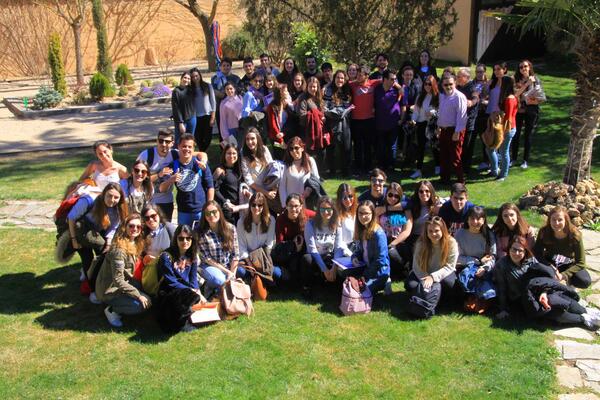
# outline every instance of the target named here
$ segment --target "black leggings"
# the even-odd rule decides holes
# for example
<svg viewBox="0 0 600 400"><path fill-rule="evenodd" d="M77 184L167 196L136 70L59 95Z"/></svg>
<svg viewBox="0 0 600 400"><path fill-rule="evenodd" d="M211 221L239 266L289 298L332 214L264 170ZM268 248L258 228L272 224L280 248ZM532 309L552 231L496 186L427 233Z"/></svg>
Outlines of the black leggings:
<svg viewBox="0 0 600 400"><path fill-rule="evenodd" d="M196 129L194 135L197 147L199 151L206 152L210 144L212 137L212 128L210 124L211 115L206 115L197 117Z"/></svg>
<svg viewBox="0 0 600 400"><path fill-rule="evenodd" d="M539 114L539 105L527 105L524 113L517 113L516 118L516 132L511 143L511 160L517 160L521 132L524 131L524 154L523 161L528 162L530 154L534 131L536 130Z"/></svg>
<svg viewBox="0 0 600 400"><path fill-rule="evenodd" d="M356 171L367 171L371 168L372 156L372 149L374 146L374 129L375 127L374 118L369 118L371 119L359 120L352 119L351 124L351 131L354 154L354 167Z"/></svg>
<svg viewBox="0 0 600 400"><path fill-rule="evenodd" d="M425 153L425 149L427 141L426 134L426 129L429 122L426 121L416 123L417 148L417 152L416 156L417 166L416 168L420 170L423 168L423 164ZM432 148L433 157L436 166L439 166L439 150L435 148Z"/></svg>
<svg viewBox="0 0 600 400"><path fill-rule="evenodd" d="M583 269L579 271L578 271L571 276L569 280L569 284L575 287L583 289L588 288L591 284L591 277L588 271L584 269Z"/></svg>
<svg viewBox="0 0 600 400"><path fill-rule="evenodd" d="M581 314L586 312L585 308L572 298L564 294L559 292L548 294L548 301L552 309L543 317L564 324L579 324L583 323L583 318Z"/></svg>

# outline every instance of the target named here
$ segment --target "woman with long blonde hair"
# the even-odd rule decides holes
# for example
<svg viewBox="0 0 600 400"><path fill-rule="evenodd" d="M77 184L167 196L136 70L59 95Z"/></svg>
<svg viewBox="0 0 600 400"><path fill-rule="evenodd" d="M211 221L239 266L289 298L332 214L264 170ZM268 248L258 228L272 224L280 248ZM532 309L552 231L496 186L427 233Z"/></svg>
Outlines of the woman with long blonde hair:
<svg viewBox="0 0 600 400"><path fill-rule="evenodd" d="M411 292L413 297L420 298L416 299L411 298L411 303L424 303L428 313L414 312L414 307L408 308L414 313L419 316L429 317L434 314L442 293L442 286L447 290L453 290L456 282L455 270L458 256L458 247L456 241L449 233L445 223L441 217L433 216L426 221L424 227L424 233L417 242L414 253L412 270L406 282L406 289Z"/></svg>
<svg viewBox="0 0 600 400"><path fill-rule="evenodd" d="M145 246L145 242L142 234L142 220L140 214L132 213L124 220L115 236L111 249L108 253L100 269L95 286L95 290L97 298L108 305L104 311L107 320L114 327L122 327L121 314L131 315L138 314L150 308L151 300L141 289L141 283L134 278L134 268Z"/></svg>

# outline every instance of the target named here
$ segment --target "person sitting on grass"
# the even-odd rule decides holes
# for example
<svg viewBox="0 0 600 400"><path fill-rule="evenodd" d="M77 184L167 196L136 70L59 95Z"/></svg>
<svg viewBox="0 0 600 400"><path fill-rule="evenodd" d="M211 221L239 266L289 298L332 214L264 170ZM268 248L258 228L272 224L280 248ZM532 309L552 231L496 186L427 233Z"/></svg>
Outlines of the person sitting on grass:
<svg viewBox="0 0 600 400"><path fill-rule="evenodd" d="M150 204L143 208L141 215L144 224L143 235L146 241L146 246L144 251L149 261L159 256L161 252L165 250L171 246L172 239L176 228L175 225L165 219L160 208L156 205Z"/></svg>
<svg viewBox="0 0 600 400"><path fill-rule="evenodd" d="M566 208L562 206L556 206L549 214L545 226L540 229L533 251L538 260L554 267L557 272L557 277L559 281L564 281L569 284L578 288L588 288L591 284L591 278L589 273L586 268L585 254L582 236L580 231L573 225L569 216Z"/></svg>
<svg viewBox="0 0 600 400"><path fill-rule="evenodd" d="M115 237L114 243L107 255L101 267L96 281L95 290L99 301L107 304L104 313L109 323L114 327L118 328L122 327L121 315L133 315L141 313L149 309L151 305L151 299L142 291L140 282L134 279L134 267L144 247L144 241L141 235L142 227L141 216L135 213L128 216L124 221Z"/></svg>
<svg viewBox="0 0 600 400"><path fill-rule="evenodd" d="M239 247L236 229L232 224L228 223L225 219L221 208L217 202L213 200L209 200L204 206L198 232L198 244L199 252L202 261L200 274L206 281L205 298L210 299L224 285L226 281L235 278L239 260Z"/></svg>
<svg viewBox="0 0 600 400"><path fill-rule="evenodd" d="M140 213L145 206L151 202L154 190L149 173L149 169L147 163L141 160L136 160L132 167L132 174L129 178L121 180L120 184L126 197L129 213Z"/></svg>
<svg viewBox="0 0 600 400"><path fill-rule="evenodd" d="M187 225L179 225L175 231L174 238L170 247L160 254L157 266L160 282L157 301L158 305L157 320L162 329L168 332L189 331L195 329L189 319L191 312L191 306L203 300L199 288L198 273L197 241L191 227Z"/></svg>
<svg viewBox="0 0 600 400"><path fill-rule="evenodd" d="M444 203L440 209L438 214L444 221L451 235L454 235L459 229L463 227L466 222L469 209L475 205L468 200L468 194L466 186L462 183L454 183L451 188L451 195L450 199Z"/></svg>
<svg viewBox="0 0 600 400"><path fill-rule="evenodd" d="M250 197L251 193L248 186L244 183L241 170L241 161L239 158L239 153L235 144L226 143L221 154L221 164L215 170L213 175L215 186L215 198L222 208L226 219L231 223L236 223L239 211L247 207L246 201Z"/></svg>
<svg viewBox="0 0 600 400"><path fill-rule="evenodd" d="M497 260L509 254L508 245L514 236L522 236L526 238L529 248L533 248L535 241L535 234L533 229L526 221L521 214L519 208L513 203L503 203L499 209L497 218L492 227L492 230L496 236Z"/></svg>
<svg viewBox="0 0 600 400"><path fill-rule="evenodd" d="M391 294L390 265L390 259L388 253L388 246L385 231L378 225L375 213L375 206L371 201L367 200L359 203L357 214L355 232L355 238L359 243L352 257L353 264L357 266L364 263L365 268L362 274L371 293L374 294L385 289L385 294Z"/></svg>
<svg viewBox="0 0 600 400"><path fill-rule="evenodd" d="M97 159L92 161L87 165L79 179L82 183L86 179L91 177L99 191L102 191L108 183L118 183L120 179L126 179L129 175L125 166L117 162L113 158L113 149L111 144L103 140L93 143L93 149Z"/></svg>
<svg viewBox="0 0 600 400"><path fill-rule="evenodd" d="M179 146L179 159L172 162L168 167L171 173L163 176L162 181L159 187L160 192L168 192L174 184L177 188L177 193L176 198L178 209L178 224L181 225L185 224L192 225L194 221L200 220L201 210L206 201L211 201L214 197L214 189L212 173L209 167L196 157L193 153L195 143L193 135L185 133L181 136Z"/></svg>
<svg viewBox="0 0 600 400"><path fill-rule="evenodd" d="M427 313L417 315L427 317L434 315L443 291L453 292L456 282L456 276L455 272L458 255L458 247L454 238L450 235L442 218L438 216L433 216L425 223L424 232L416 244L413 258L412 271L405 284L406 290L424 302Z"/></svg>
<svg viewBox="0 0 600 400"><path fill-rule="evenodd" d="M337 213L342 235L341 247L344 254L344 256L351 256L352 252L351 248L353 248L356 213L358 205L358 199L354 188L350 185L346 183L341 183L337 189L336 206Z"/></svg>

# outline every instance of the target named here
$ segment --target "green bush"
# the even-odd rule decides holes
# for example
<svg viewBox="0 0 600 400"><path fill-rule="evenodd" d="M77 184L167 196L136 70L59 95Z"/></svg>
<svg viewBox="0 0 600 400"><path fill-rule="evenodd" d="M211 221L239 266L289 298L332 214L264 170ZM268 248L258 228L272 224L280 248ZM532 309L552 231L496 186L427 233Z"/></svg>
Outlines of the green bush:
<svg viewBox="0 0 600 400"><path fill-rule="evenodd" d="M140 82L140 88L148 87L152 87L153 83L152 80L148 79L146 79Z"/></svg>
<svg viewBox="0 0 600 400"><path fill-rule="evenodd" d="M179 79L180 78L171 76L167 78L165 84L166 84L172 87L178 86L179 82Z"/></svg>
<svg viewBox="0 0 600 400"><path fill-rule="evenodd" d="M103 8L102 4L102 0L92 0L92 12L93 20L97 35L97 70L103 74L109 81L113 79L112 68L112 63L108 51L108 43L107 32Z"/></svg>
<svg viewBox="0 0 600 400"><path fill-rule="evenodd" d="M240 31L230 34L223 40L222 47L224 57L228 57L237 60L243 59L244 57L249 56L256 57L261 52L261 48L252 35L248 32L244 30L240 30Z"/></svg>
<svg viewBox="0 0 600 400"><path fill-rule="evenodd" d="M31 108L35 110L40 110L48 108L53 108L57 106L62 101L63 97L58 91L52 88L45 86L41 86L38 92L34 98Z"/></svg>
<svg viewBox="0 0 600 400"><path fill-rule="evenodd" d="M67 88L65 78L65 70L62 58L62 53L60 37L58 33L55 32L51 34L48 51L48 62L50 67L52 80L54 89L60 93L64 97L67 93Z"/></svg>
<svg viewBox="0 0 600 400"><path fill-rule="evenodd" d="M117 68L115 74L115 83L120 86L129 85L133 84L133 79L130 71L126 64L120 64Z"/></svg>
<svg viewBox="0 0 600 400"><path fill-rule="evenodd" d="M126 86L120 86L117 94L122 97L127 95L128 93L128 87Z"/></svg>
<svg viewBox="0 0 600 400"><path fill-rule="evenodd" d="M304 61L307 56L311 55L315 57L317 62L317 66L319 66L329 58L329 52L320 41L315 28L309 23L292 23L292 30L294 38L294 46L291 52L293 57L299 65L304 66Z"/></svg>
<svg viewBox="0 0 600 400"><path fill-rule="evenodd" d="M90 95L96 100L100 100L106 97L111 97L115 95L115 91L108 79L101 72L96 72L90 81L89 88Z"/></svg>
<svg viewBox="0 0 600 400"><path fill-rule="evenodd" d="M84 87L80 87L77 91L73 93L72 102L73 105L86 105L90 103L92 99L91 98L89 94L89 90Z"/></svg>

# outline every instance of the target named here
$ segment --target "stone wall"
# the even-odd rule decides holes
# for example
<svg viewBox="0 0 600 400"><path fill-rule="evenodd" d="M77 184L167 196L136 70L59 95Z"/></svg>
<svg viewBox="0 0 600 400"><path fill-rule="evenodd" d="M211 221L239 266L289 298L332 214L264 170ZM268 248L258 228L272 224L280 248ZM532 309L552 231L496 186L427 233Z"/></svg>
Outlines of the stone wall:
<svg viewBox="0 0 600 400"><path fill-rule="evenodd" d="M134 0L104 0L105 10L114 5L114 9L126 10L130 7L136 7L138 15L128 20L107 12L108 31L111 55L117 54L113 59L113 64L125 63L129 66L142 66L148 49L154 52L159 60L168 56L175 63L188 62L193 60L206 59L204 37L200 24L190 12L172 0L145 0L141 2ZM55 30L61 34L66 68L71 75L75 70L73 36L66 22L42 7L14 0L0 2L0 27L13 26L10 33L0 29L0 78L4 79L42 74L47 71L46 54L49 32ZM236 0L219 0L216 19L221 27L221 39L242 25L244 16ZM94 73L96 58L96 38L88 8L87 20L82 33L82 46L84 57L84 68L86 73ZM23 57L9 57L18 51ZM140 30L141 21L150 22ZM202 1L208 7L213 1ZM121 28L116 35L116 25ZM152 11L153 18L147 17ZM33 42L36 46L27 46ZM30 60L31 65L24 66Z"/></svg>

